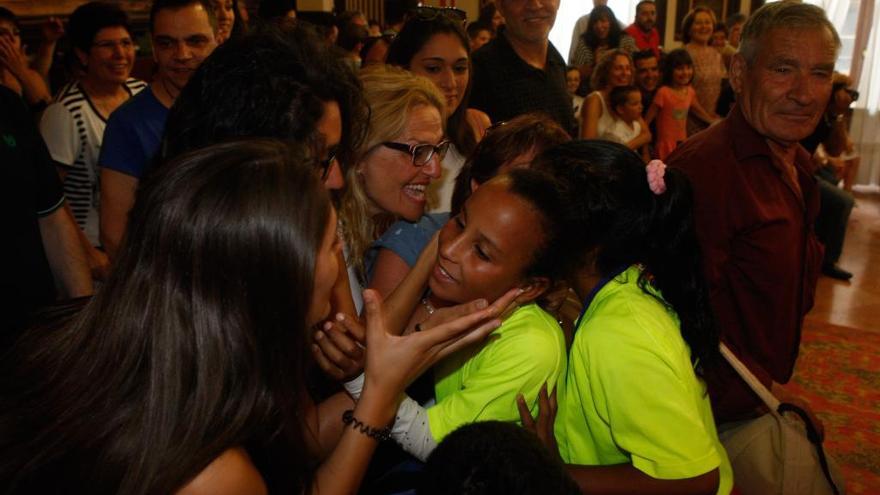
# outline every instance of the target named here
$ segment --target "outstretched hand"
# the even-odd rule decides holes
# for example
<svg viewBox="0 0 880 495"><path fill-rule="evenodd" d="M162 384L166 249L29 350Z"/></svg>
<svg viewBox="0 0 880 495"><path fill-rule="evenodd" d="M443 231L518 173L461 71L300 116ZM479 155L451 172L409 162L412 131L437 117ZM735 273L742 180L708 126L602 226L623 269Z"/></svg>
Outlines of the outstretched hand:
<svg viewBox="0 0 880 495"><path fill-rule="evenodd" d="M386 328L381 298L376 291L367 289L364 293L364 304L366 315L366 361L364 395L371 391L391 400L396 399L412 381L428 368L440 360L462 348L482 340L501 324L499 307L495 305L461 316L433 327L430 332L417 332L403 336L392 335Z"/></svg>
<svg viewBox="0 0 880 495"><path fill-rule="evenodd" d="M553 455L558 458L559 454L558 446L554 434L554 426L557 409L556 388L548 397L547 384L545 383L540 390L538 396L538 414L536 418L532 417L525 399L522 394L517 394L517 405L522 423L524 428L536 434L543 445L548 448Z"/></svg>

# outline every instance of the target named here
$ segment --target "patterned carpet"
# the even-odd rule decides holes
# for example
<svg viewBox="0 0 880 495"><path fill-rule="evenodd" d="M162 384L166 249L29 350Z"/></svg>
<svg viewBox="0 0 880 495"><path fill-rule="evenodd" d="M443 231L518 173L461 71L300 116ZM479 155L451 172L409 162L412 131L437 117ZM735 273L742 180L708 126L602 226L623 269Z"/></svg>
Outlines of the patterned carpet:
<svg viewBox="0 0 880 495"><path fill-rule="evenodd" d="M826 450L837 459L845 475L848 494L880 494L880 333L815 322L806 319L801 350L794 378L786 388L808 400L825 425Z"/></svg>

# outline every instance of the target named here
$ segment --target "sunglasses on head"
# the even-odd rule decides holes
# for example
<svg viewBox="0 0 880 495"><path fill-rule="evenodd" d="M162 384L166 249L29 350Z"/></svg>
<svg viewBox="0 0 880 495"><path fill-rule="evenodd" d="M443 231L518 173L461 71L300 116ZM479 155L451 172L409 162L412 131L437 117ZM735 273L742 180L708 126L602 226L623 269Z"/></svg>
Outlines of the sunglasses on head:
<svg viewBox="0 0 880 495"><path fill-rule="evenodd" d="M467 14L464 10L454 7L442 7L420 6L413 9L409 12L409 17L427 21L433 20L441 16L444 16L464 24L467 20Z"/></svg>

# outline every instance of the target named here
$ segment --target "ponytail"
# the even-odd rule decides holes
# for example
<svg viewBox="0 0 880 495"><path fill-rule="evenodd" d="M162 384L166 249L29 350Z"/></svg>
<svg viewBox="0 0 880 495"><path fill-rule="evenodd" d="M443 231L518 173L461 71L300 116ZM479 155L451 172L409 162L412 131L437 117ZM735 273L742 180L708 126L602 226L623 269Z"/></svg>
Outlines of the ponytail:
<svg viewBox="0 0 880 495"><path fill-rule="evenodd" d="M602 277L633 264L641 264L645 267L638 282L641 289L676 312L679 318L682 336L690 347L692 359L699 370L717 359L718 336L708 298L708 290L703 276L700 251L694 228L692 193L688 179L679 170L667 169L664 178L666 190L656 195L649 187L645 165L637 154L620 144L596 140L580 140L560 145L545 152L536 161L533 167L550 172L559 179L560 196L568 208L566 231L574 237L573 250L570 254L575 269L592 262ZM649 290L649 285L659 291L663 299ZM588 260L586 253L594 253Z"/></svg>

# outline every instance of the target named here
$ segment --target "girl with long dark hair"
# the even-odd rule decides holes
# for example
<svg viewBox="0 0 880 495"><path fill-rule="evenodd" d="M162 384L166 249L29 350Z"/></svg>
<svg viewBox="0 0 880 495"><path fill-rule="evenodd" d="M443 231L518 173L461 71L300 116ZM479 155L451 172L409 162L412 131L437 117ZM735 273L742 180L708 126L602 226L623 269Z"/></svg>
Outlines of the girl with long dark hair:
<svg viewBox="0 0 880 495"><path fill-rule="evenodd" d="M399 66L432 80L446 99L447 118L445 132L451 143L450 149L443 161L442 177L429 190L431 197L431 211L448 212L455 178L463 165L466 157L470 155L490 124L489 117L479 110L468 108L468 103L471 85L470 44L460 19L454 17L444 9L422 7L408 20L389 48L386 60L388 64Z"/></svg>
<svg viewBox="0 0 880 495"><path fill-rule="evenodd" d="M705 384L700 378L700 371L717 359L718 338L701 269L700 253L694 229L690 183L682 173L654 160L646 167L639 156L621 144L602 141L575 141L552 148L539 157L534 167L558 177L561 200L568 206L566 233L573 238L576 267L568 281L584 303L570 352L564 392L560 394L559 412L554 425L561 456L584 493L729 493L733 481L730 465L717 435Z"/></svg>
<svg viewBox="0 0 880 495"><path fill-rule="evenodd" d="M319 430L303 382L307 328L328 316L330 292L339 269L336 215L307 149L269 140L227 142L185 154L155 172L139 192L116 267L101 292L71 319L28 332L0 364L0 485L8 493L218 493L255 493L354 493L376 444L393 418L403 389L411 379L440 358L498 325L497 319L462 337L461 333L494 314L489 309L437 328L441 332L402 337L385 333L380 299L367 291L367 339L365 386L359 402L342 417L320 418L327 427ZM308 448L328 438L333 447L322 463Z"/></svg>

